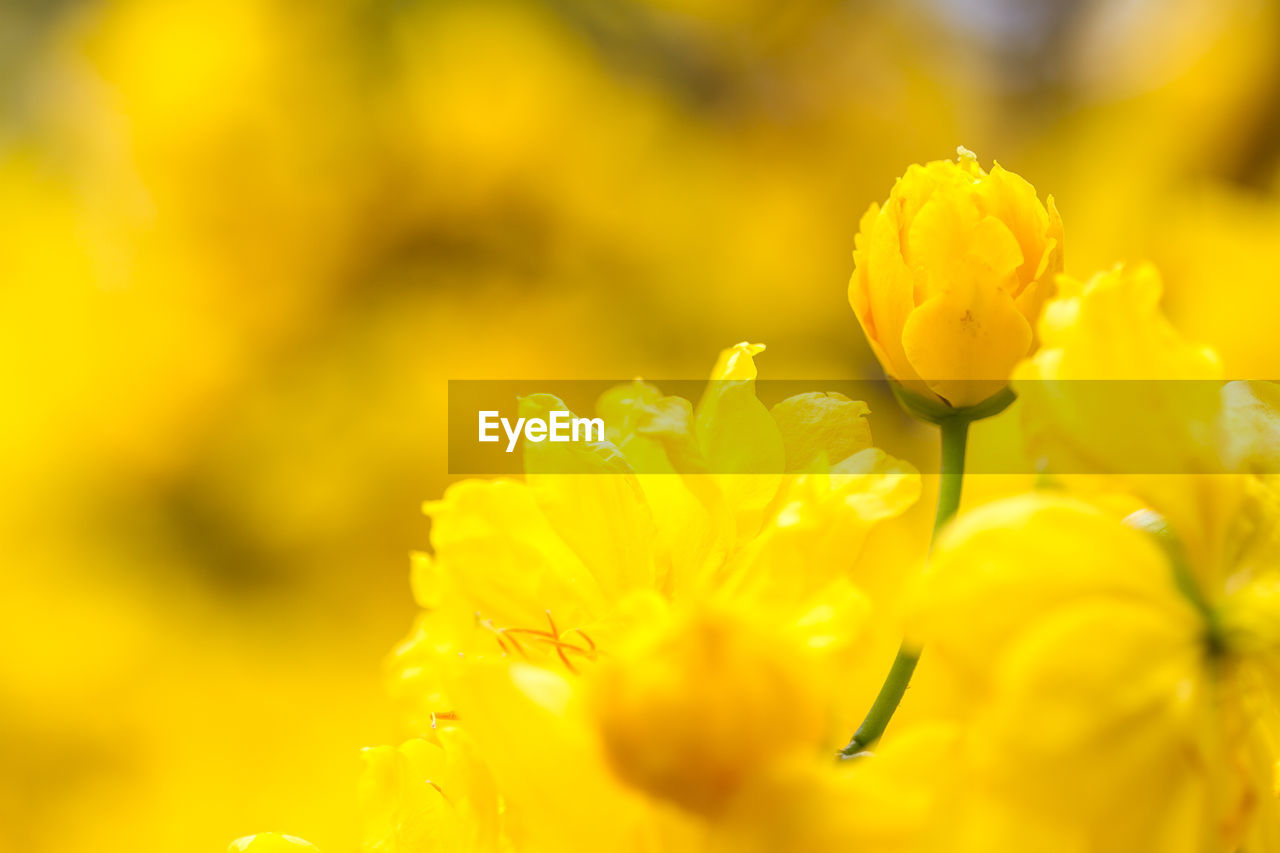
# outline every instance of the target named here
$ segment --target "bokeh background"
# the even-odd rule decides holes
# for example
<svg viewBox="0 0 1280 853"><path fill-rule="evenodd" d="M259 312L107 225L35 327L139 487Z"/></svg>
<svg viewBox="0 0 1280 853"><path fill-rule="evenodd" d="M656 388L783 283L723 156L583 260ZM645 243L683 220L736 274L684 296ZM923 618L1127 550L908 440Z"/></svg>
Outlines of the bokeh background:
<svg viewBox="0 0 1280 853"><path fill-rule="evenodd" d="M1219 347L1234 377L1280 377L1275 318L1280 317L1280 9L1259 0L933 0L764 3L753 0L527 0L523 2L392 0L8 0L0 6L0 566L0 851L220 851L234 836L279 827L335 850L355 850L358 748L398 736L379 667L411 619L406 553L428 541L419 505L447 484L444 401L447 378L701 377L722 346L747 338L768 343L761 370L773 379L869 376L875 371L844 298L858 218L909 162L950 157L959 143L1018 172L1055 197L1067 224L1067 269L1081 274L1123 259L1152 258L1165 269L1168 307L1189 335Z"/></svg>

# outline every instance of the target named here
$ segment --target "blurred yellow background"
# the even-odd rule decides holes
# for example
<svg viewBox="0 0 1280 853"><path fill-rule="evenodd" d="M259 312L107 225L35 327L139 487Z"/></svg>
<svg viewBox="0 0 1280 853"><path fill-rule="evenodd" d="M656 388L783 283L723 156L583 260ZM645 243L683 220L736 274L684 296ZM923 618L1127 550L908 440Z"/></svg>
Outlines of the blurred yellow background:
<svg viewBox="0 0 1280 853"><path fill-rule="evenodd" d="M1257 0L797 2L635 0L512 2L208 0L11 1L0 7L0 362L3 372L0 634L0 851L220 851L236 835L281 828L338 851L357 847L352 796L360 746L396 740L394 715L381 687L381 660L410 623L406 552L428 541L418 505L445 486L445 379L702 377L721 347L745 338L768 343L762 376L816 379L876 374L844 295L859 216L911 162L952 157L958 143L1017 171L1056 200L1066 223L1067 270L1081 275L1123 259L1152 258L1164 267L1170 309L1189 336L1220 348L1232 377L1280 377L1273 323L1239 321L1280 316L1280 8Z"/></svg>

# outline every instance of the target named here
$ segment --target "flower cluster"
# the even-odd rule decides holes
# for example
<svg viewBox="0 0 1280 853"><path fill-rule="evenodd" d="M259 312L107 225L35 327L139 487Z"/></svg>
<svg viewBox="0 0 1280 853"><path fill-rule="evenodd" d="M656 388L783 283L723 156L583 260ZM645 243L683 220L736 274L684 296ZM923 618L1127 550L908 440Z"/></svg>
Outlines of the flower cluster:
<svg viewBox="0 0 1280 853"><path fill-rule="evenodd" d="M595 444L527 445L524 480L461 481L425 509L433 520L431 551L412 558L418 622L391 659L391 681L415 736L400 745L367 749L360 791L367 851L648 850L1079 851L1280 851L1280 483L1280 389L1267 383L1226 382L1217 356L1184 340L1159 312L1160 276L1150 265L1121 266L1083 281L1062 275L1062 221L1024 180L961 149L959 161L914 166L862 220L849 301L907 410L940 427L943 448L935 536L922 572L867 545L880 530L899 528L927 478L873 445L868 406L836 394L802 394L766 408L755 392L757 345L724 350L697 405L639 381L607 392L596 407L609 432ZM959 512L968 425L1004 410L1014 399L1028 454L1040 464L1039 487ZM875 633L901 625L904 642L877 695L862 689L864 673L881 678L882 661L866 652ZM233 851L313 850L312 846L271 833L237 841ZM558 398L539 394L522 400L522 416L566 410ZM914 674L925 686L896 717ZM883 592L910 584L899 610Z"/></svg>

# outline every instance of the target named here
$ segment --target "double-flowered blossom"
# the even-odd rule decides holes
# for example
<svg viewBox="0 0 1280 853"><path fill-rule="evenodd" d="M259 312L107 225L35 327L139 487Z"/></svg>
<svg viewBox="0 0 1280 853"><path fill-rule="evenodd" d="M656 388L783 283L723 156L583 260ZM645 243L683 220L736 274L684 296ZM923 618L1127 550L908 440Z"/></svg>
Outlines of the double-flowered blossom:
<svg viewBox="0 0 1280 853"><path fill-rule="evenodd" d="M1280 849L1280 818L1275 789L1280 694L1277 590L1280 578L1274 514L1267 522L1271 548L1242 562L1224 587L1202 590L1203 603L1188 597L1167 554L1153 537L1077 499L1034 494L989 505L961 519L937 548L918 616L917 635L928 643L934 662L964 688L959 761L967 786L948 822L946 850L1002 849L1014 841L1036 850L1105 851L1223 851Z"/></svg>
<svg viewBox="0 0 1280 853"><path fill-rule="evenodd" d="M434 831L465 840L462 849L490 849L483 833L457 836L463 825L500 818L502 839L535 849L643 849L667 833L702 839L728 818L740 794L780 766L813 764L835 773L829 754L853 712L840 676L856 659L870 604L858 587L858 551L872 526L910 507L920 492L916 471L872 446L866 405L835 394L803 394L768 408L755 396L755 357L763 347L741 344L723 352L698 406L638 381L605 393L597 408L607 427L605 440L588 445L527 445L524 480L462 481L431 505L433 553L414 556L414 590L424 612L393 660L393 689L405 699L424 741L368 754L372 813L370 849L409 850L426 829L414 815L439 814ZM461 786L426 768L432 761L454 767L482 763ZM522 415L544 415L564 406L548 394L523 399ZM496 794L475 780L496 779Z"/></svg>
<svg viewBox="0 0 1280 853"><path fill-rule="evenodd" d="M1004 389L1015 365L1033 350L1034 324L1063 264L1063 225L1051 197L1043 204L1028 181L996 165L986 173L973 153L961 148L957 161L938 161L912 166L897 180L884 204L872 204L861 221L854 254L855 268L849 287L849 299L874 353L889 376L919 395L953 407L975 406Z"/></svg>
<svg viewBox="0 0 1280 853"><path fill-rule="evenodd" d="M1203 379L1217 369L1214 356L1182 340L1157 311L1158 281L1148 267L1107 272L1087 284L1068 282L1064 296L1045 311L1045 348L1017 374L1040 447L1059 465L1069 458L1076 473L1094 469L1150 507L1125 519L1091 489L1079 497L1049 491L1006 499L963 516L944 535L934 552L912 623L914 635L927 644L933 663L955 688L958 731L949 769L965 788L937 830L941 850L1145 851L1191 853L1280 850L1280 805L1275 788L1280 729L1280 499L1273 480L1240 470L1240 459L1258 459L1259 449L1241 447L1241 435L1276 440L1269 385L1231 385L1224 391ZM1091 394L1067 380L1137 379L1145 375L1162 382L1131 384L1134 407L1092 411L1082 420L1070 397ZM1111 453L1122 429L1143 429L1178 476L1145 473L1154 456L1126 460ZM1204 424L1232 423L1232 442ZM1188 389L1170 381L1181 375L1195 381Z"/></svg>
<svg viewBox="0 0 1280 853"><path fill-rule="evenodd" d="M864 405L833 395L807 395L780 403L772 413L754 396L754 356L760 349L742 344L724 352L698 408L638 381L605 394L598 407L609 431L606 440L592 445L528 445L525 480L465 481L452 486L441 501L430 503L433 554L415 556L414 590L424 611L418 627L396 656L405 694L420 707L422 721L455 711L447 694L451 673L465 670L477 658L505 657L576 673L591 667L631 623L647 621L652 604L728 599L770 614L777 624L807 624L811 643L838 646L856 636L865 602L849 571L871 525L901 512L918 497L919 479L913 468L870 446ZM556 397L526 397L523 413L562 407Z"/></svg>

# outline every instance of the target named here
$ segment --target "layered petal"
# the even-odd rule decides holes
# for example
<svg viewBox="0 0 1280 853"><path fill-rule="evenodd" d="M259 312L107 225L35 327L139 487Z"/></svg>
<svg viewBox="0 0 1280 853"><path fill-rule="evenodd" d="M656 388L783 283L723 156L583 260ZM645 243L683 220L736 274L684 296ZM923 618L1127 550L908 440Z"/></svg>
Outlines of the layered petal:
<svg viewBox="0 0 1280 853"><path fill-rule="evenodd" d="M1051 200L1043 205L1028 182L996 165L989 175L982 170L973 154L961 148L957 162L934 162L906 169L883 206L874 205L862 219L854 253L855 269L849 287L850 302L872 348L887 373L913 391L955 408L977 405L1003 389L1015 365L1034 348L1034 324L1062 266L1062 222Z"/></svg>

